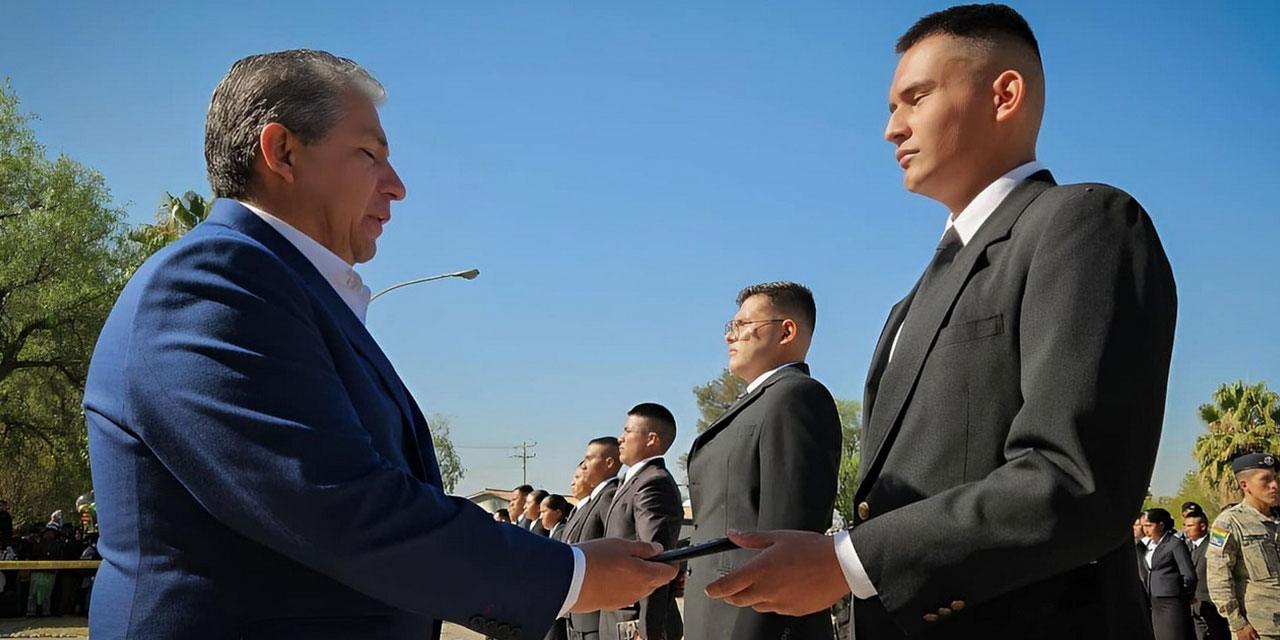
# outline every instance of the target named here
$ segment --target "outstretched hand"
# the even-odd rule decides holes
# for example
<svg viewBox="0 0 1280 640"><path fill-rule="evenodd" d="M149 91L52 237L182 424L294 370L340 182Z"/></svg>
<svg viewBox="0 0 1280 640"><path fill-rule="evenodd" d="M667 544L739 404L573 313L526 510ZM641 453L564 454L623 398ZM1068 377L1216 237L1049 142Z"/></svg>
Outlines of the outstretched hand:
<svg viewBox="0 0 1280 640"><path fill-rule="evenodd" d="M652 593L656 589L669 583L675 578L678 568L671 564L650 562L645 560L663 551L661 545L654 543L631 541L614 538L604 538L575 545L583 552L586 559L585 573L579 596L571 611L579 614L606 609L618 609L631 605Z"/></svg>
<svg viewBox="0 0 1280 640"><path fill-rule="evenodd" d="M760 554L731 573L707 585L707 596L741 607L752 607L755 611L795 616L805 615L826 609L851 591L837 559L833 538L825 535L802 531L729 532L729 538L742 548L763 550Z"/></svg>

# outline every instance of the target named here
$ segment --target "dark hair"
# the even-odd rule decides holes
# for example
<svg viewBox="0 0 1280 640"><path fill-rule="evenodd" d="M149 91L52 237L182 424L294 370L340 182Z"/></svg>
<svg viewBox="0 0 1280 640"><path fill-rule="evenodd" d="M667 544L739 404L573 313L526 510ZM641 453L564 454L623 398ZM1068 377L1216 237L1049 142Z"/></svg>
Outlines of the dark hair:
<svg viewBox="0 0 1280 640"><path fill-rule="evenodd" d="M919 20L898 39L895 52L902 54L925 38L936 35L943 35L970 40L991 43L1011 40L1027 46L1040 60L1040 52L1036 38L1026 20L1015 10L1003 4L973 4L956 6L927 15Z"/></svg>
<svg viewBox="0 0 1280 640"><path fill-rule="evenodd" d="M588 445L601 445L616 448L619 446L619 441L617 437L611 436L604 436L596 438L589 441Z"/></svg>
<svg viewBox="0 0 1280 640"><path fill-rule="evenodd" d="M1169 512L1162 508L1150 508L1143 512L1144 517L1150 522L1164 525L1166 531L1174 529L1174 522Z"/></svg>
<svg viewBox="0 0 1280 640"><path fill-rule="evenodd" d="M812 334L816 325L816 305L811 290L803 285L792 282L780 281L757 284L744 288L737 295L736 303L740 306L749 298L756 295L766 296L774 307L782 313L794 314L799 317L792 319L801 321Z"/></svg>
<svg viewBox="0 0 1280 640"><path fill-rule="evenodd" d="M510 522L510 516L506 509L500 509L495 512L499 520L506 522Z"/></svg>
<svg viewBox="0 0 1280 640"><path fill-rule="evenodd" d="M362 93L378 105L385 99L385 89L370 73L351 60L322 51L295 49L245 57L235 63L214 91L207 115L205 133L205 154L208 177L214 197L243 199L250 195L254 182L254 164L261 132L268 124L279 123L298 136L305 145L323 140L336 122L342 117L345 97L354 90Z"/></svg>
<svg viewBox="0 0 1280 640"><path fill-rule="evenodd" d="M650 431L656 433L661 443L668 449L673 443L677 433L676 422L672 413L665 407L656 403L647 402L636 405L628 412L628 416L635 416L647 419L651 422Z"/></svg>
<svg viewBox="0 0 1280 640"><path fill-rule="evenodd" d="M523 484L515 488L514 491L519 494L528 494L533 492L534 490L532 486L527 484Z"/></svg>
<svg viewBox="0 0 1280 640"><path fill-rule="evenodd" d="M1208 523L1208 517L1203 511L1196 509L1188 512L1183 516L1184 522L1189 519L1196 518Z"/></svg>
<svg viewBox="0 0 1280 640"><path fill-rule="evenodd" d="M1180 512L1184 514L1190 511L1201 511L1203 510L1201 506L1195 502L1189 501L1185 502L1181 505Z"/></svg>
<svg viewBox="0 0 1280 640"><path fill-rule="evenodd" d="M549 509L560 511L563 516L568 513L570 506L568 502L562 495L556 494L551 494L544 499Z"/></svg>
<svg viewBox="0 0 1280 640"><path fill-rule="evenodd" d="M533 491L530 497L534 503L541 503L541 501L549 495L548 491L541 489Z"/></svg>

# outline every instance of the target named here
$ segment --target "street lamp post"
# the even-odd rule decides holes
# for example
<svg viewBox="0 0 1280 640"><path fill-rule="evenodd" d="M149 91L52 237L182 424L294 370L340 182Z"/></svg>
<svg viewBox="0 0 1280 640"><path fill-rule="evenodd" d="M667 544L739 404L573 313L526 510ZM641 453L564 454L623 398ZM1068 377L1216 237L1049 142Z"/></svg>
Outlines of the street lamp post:
<svg viewBox="0 0 1280 640"><path fill-rule="evenodd" d="M447 278L457 277L469 280L475 279L479 274L479 269L472 269L470 270L438 275L429 277L412 280L395 284L377 293L370 298L370 302L391 291L406 286Z"/></svg>

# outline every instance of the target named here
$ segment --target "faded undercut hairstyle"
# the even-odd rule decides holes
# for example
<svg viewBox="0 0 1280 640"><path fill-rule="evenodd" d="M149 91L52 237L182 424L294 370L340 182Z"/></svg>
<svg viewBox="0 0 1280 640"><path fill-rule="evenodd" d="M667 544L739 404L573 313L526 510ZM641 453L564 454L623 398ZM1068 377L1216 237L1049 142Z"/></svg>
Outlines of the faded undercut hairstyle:
<svg viewBox="0 0 1280 640"><path fill-rule="evenodd" d="M655 403L647 402L636 405L629 411L627 415L645 418L648 422L649 431L656 434L664 447L664 451L672 445L677 435L676 422L673 414L665 406Z"/></svg>
<svg viewBox="0 0 1280 640"><path fill-rule="evenodd" d="M758 284L742 289L738 294L736 301L739 307L749 298L756 295L764 295L779 313L792 316L793 321L805 328L812 334L816 325L816 305L811 290L803 285L792 282L781 281Z"/></svg>
<svg viewBox="0 0 1280 640"><path fill-rule="evenodd" d="M1015 10L1003 4L972 4L956 6L927 15L919 20L899 38L895 49L898 54L904 53L923 39L936 35L945 35L990 45L1010 41L1025 45L1040 60L1040 52L1037 40L1026 20Z"/></svg>
<svg viewBox="0 0 1280 640"><path fill-rule="evenodd" d="M297 49L250 56L237 61L215 89L206 119L205 150L208 177L214 198L246 199L254 186L254 163L261 133L268 124L279 123L309 145L323 140L334 125L343 115L343 102L352 91L364 95L378 106L385 100L385 89L369 72L353 61L318 50Z"/></svg>

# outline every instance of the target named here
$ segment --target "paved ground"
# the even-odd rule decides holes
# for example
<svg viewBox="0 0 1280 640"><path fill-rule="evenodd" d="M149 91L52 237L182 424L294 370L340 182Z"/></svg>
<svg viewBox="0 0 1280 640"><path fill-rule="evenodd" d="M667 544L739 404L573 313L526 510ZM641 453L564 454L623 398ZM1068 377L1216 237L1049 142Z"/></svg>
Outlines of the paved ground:
<svg viewBox="0 0 1280 640"><path fill-rule="evenodd" d="M87 619L83 617L58 617L54 618L0 618L0 638L88 639ZM445 624L442 640L481 640L483 636L454 625Z"/></svg>

